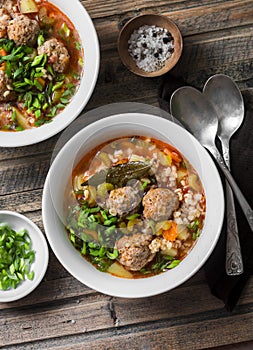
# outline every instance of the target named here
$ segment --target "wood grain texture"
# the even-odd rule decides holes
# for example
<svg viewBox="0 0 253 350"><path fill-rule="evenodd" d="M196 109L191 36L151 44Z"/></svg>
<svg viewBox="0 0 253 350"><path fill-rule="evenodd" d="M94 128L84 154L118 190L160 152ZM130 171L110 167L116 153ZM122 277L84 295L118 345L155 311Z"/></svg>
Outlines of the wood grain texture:
<svg viewBox="0 0 253 350"><path fill-rule="evenodd" d="M206 349L217 346L253 340L252 328L253 324L253 278L250 279L234 312L230 314L224 310L222 302L211 295L202 270L181 286L172 291L154 297L134 300L108 297L88 288L73 278L62 266L50 249L50 263L44 279L35 291L20 301L0 304L0 348L11 350L33 350L37 349L64 350L114 350L118 349L141 350L163 350ZM101 45L101 64L98 81L94 93L84 111L86 112L109 103L129 101L158 105L158 94L163 78L147 79L135 76L122 65L117 52L117 38L120 29L127 19L141 13L152 12L165 14L174 20L182 31L184 42L183 54L177 66L171 71L172 75L179 76L198 88L202 88L206 78L215 73L225 73L234 78L242 90L245 102L249 108L253 108L253 0L247 0L123 0L85 0L81 1L94 21ZM43 230L41 215L41 201L44 182L53 157L71 135L94 120L89 114L77 119L64 137L60 134L42 143L21 148L5 149L0 147L0 209L16 210L26 215Z"/></svg>

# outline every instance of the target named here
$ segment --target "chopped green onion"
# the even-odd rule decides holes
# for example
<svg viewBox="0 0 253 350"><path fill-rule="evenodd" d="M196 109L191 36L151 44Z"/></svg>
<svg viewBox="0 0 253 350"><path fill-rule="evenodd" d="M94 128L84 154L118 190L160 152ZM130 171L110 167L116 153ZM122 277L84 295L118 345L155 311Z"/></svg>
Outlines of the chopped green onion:
<svg viewBox="0 0 253 350"><path fill-rule="evenodd" d="M117 249L115 249L114 248L113 253L110 253L108 250L106 253L107 257L112 260L114 260L118 257L119 253Z"/></svg>
<svg viewBox="0 0 253 350"><path fill-rule="evenodd" d="M69 37L70 35L70 30L65 22L62 24L62 28L64 32L66 37Z"/></svg>
<svg viewBox="0 0 253 350"><path fill-rule="evenodd" d="M38 46L40 46L44 44L45 40L43 33L44 32L40 32L37 39Z"/></svg>
<svg viewBox="0 0 253 350"><path fill-rule="evenodd" d="M7 290L11 288L16 288L26 277L31 280L34 278L34 272L30 270L31 265L34 260L35 256L35 252L31 248L32 243L29 235L26 230L21 230L17 232L12 229L9 225L1 223L0 228L0 290Z"/></svg>
<svg viewBox="0 0 253 350"><path fill-rule="evenodd" d="M130 221L134 220L140 216L140 214L136 213L137 214L133 214L126 217L126 219Z"/></svg>
<svg viewBox="0 0 253 350"><path fill-rule="evenodd" d="M166 267L169 269L171 269L179 265L180 261L181 260L174 260Z"/></svg>
<svg viewBox="0 0 253 350"><path fill-rule="evenodd" d="M62 81L56 84L52 87L52 92L53 92L58 89L61 88L64 83L64 81Z"/></svg>
<svg viewBox="0 0 253 350"><path fill-rule="evenodd" d="M76 42L76 49L80 51L82 46L81 45L79 42Z"/></svg>

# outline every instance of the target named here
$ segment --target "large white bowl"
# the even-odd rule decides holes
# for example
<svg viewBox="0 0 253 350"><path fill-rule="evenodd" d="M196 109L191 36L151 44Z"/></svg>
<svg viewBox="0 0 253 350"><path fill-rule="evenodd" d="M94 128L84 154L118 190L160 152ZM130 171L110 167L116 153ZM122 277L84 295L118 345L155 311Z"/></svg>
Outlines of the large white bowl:
<svg viewBox="0 0 253 350"><path fill-rule="evenodd" d="M61 150L55 159L49 171L44 188L42 206L43 222L48 240L55 254L64 267L77 279L91 288L109 295L129 298L150 296L170 290L181 284L198 271L210 255L217 242L222 225L224 213L224 204L223 191L220 178L216 168L210 156L194 137L181 127L165 119L148 114L126 113L105 118L86 127L74 136ZM117 137L141 135L154 137L172 144L187 158L197 171L202 181L206 197L206 216L203 231L196 244L186 258L174 269L156 276L142 279L132 280L119 278L97 270L76 251L68 239L64 226L65 218L63 210L64 192L70 178L72 169L82 156L94 147L107 140Z"/></svg>
<svg viewBox="0 0 253 350"><path fill-rule="evenodd" d="M84 71L79 88L77 92L67 107L53 119L52 123L46 124L38 128L35 128L18 132L0 132L0 147L15 147L24 146L40 142L53 136L69 125L80 113L87 103L94 89L97 79L100 61L100 55L98 39L92 20L79 0L64 1L62 0L50 0L50 2L58 7L71 20L79 34L84 50Z"/></svg>

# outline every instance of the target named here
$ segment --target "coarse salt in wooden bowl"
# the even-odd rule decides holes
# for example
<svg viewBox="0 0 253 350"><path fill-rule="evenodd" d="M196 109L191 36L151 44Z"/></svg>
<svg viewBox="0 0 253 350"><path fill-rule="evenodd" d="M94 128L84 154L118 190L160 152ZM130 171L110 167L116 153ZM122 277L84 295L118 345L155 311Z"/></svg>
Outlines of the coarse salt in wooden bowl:
<svg viewBox="0 0 253 350"><path fill-rule="evenodd" d="M140 76L147 77L154 77L162 75L166 73L174 67L178 61L180 57L182 52L183 44L182 36L179 29L175 23L167 17L162 15L152 14L145 14L133 18L126 23L120 32L118 40L118 49L119 55L124 65L132 72ZM146 26L154 26L166 29L173 39L174 43L174 50L170 57L165 60L164 65L160 68L156 70L152 71L147 71L138 67L135 59L131 55L129 51L129 40L133 32L141 27Z"/></svg>

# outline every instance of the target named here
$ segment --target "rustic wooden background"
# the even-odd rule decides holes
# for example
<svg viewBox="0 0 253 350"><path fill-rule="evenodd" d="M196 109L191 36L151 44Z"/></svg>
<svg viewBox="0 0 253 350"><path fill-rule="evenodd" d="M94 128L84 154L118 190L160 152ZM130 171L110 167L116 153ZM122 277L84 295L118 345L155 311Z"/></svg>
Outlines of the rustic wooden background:
<svg viewBox="0 0 253 350"><path fill-rule="evenodd" d="M235 310L232 314L225 311L222 302L213 297L210 293L202 270L182 286L170 292L150 298L131 300L109 297L96 292L79 283L59 264L51 251L49 267L43 282L33 293L20 301L0 304L0 347L11 350L18 349L26 350L35 349L73 349L77 350L116 349L156 350L163 349L201 349L253 340L253 278L249 281ZM125 101L135 101L154 105L158 105L158 92L162 78L148 79L137 77L126 70L119 60L116 45L120 27L129 18L142 13L149 12L166 14L176 22L182 31L184 42L183 56L172 73L185 79L189 83L201 88L208 77L215 73L225 73L235 79L242 90L248 105L253 104L253 0L247 0L105 0L81 0L94 21L101 45L101 68L96 88L86 110L114 102ZM41 201L43 185L50 165L51 154L59 135L37 145L12 149L0 149L0 209L15 210L28 216L43 230L41 218Z"/></svg>

